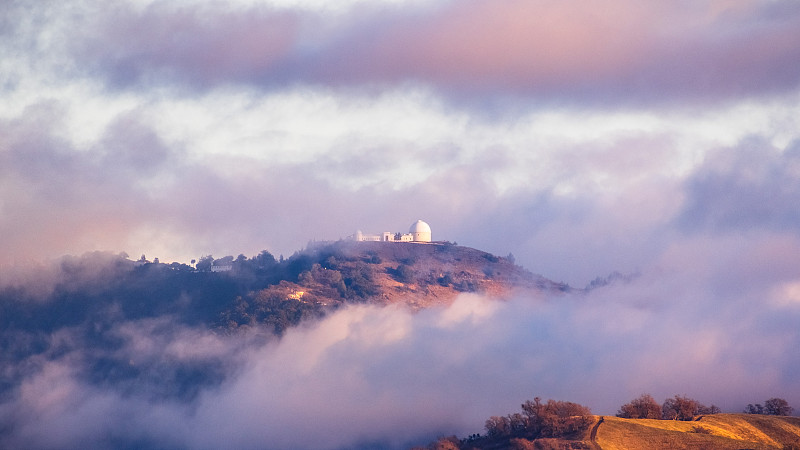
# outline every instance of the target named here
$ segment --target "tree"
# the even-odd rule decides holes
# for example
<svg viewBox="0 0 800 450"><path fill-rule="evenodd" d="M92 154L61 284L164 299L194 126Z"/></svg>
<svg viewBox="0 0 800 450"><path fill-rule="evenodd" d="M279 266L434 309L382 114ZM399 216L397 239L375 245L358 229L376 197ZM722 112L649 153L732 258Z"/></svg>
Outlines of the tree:
<svg viewBox="0 0 800 450"><path fill-rule="evenodd" d="M783 416L787 416L792 415L793 409L788 403L785 399L779 398L771 398L766 400L764 404L764 413L768 415Z"/></svg>
<svg viewBox="0 0 800 450"><path fill-rule="evenodd" d="M274 257L271 253L266 250L262 250L255 258L256 263L259 268L268 268L273 266L277 263Z"/></svg>
<svg viewBox="0 0 800 450"><path fill-rule="evenodd" d="M642 394L641 396L633 400L629 403L622 405L617 413L617 417L635 419L660 419L662 416L662 408L654 398L648 394Z"/></svg>
<svg viewBox="0 0 800 450"><path fill-rule="evenodd" d="M196 264L196 270L203 272L204 271L210 271L213 263L214 259L212 255L208 255L206 256L202 256Z"/></svg>
<svg viewBox="0 0 800 450"><path fill-rule="evenodd" d="M666 420L676 420L689 421L693 419L695 415L699 414L700 408L703 406L697 401L688 397L675 395L674 398L666 399L662 406L662 418Z"/></svg>
<svg viewBox="0 0 800 450"><path fill-rule="evenodd" d="M512 434L517 434L525 431L526 427L526 419L524 415L519 413L512 413L507 416Z"/></svg>
<svg viewBox="0 0 800 450"><path fill-rule="evenodd" d="M541 402L540 397L535 397L533 401L527 400L521 406L523 413L527 418L526 422L526 426L530 428L533 424L537 422L544 412L544 406Z"/></svg>
<svg viewBox="0 0 800 450"><path fill-rule="evenodd" d="M744 411L746 414L758 414L782 416L786 416L791 415L794 409L790 406L786 400L781 398L770 398L764 402L764 405L758 404L748 404Z"/></svg>
<svg viewBox="0 0 800 450"><path fill-rule="evenodd" d="M698 412L698 414L705 415L713 414L717 414L721 413L721 409L715 405L709 405L711 406L700 405Z"/></svg>
<svg viewBox="0 0 800 450"><path fill-rule="evenodd" d="M576 431L588 425L591 412L588 407L573 402L549 400L544 405L539 397L535 397L533 401L526 401L522 406L523 413L527 418L526 430L534 436L551 437L559 437Z"/></svg>
<svg viewBox="0 0 800 450"><path fill-rule="evenodd" d="M488 436L493 438L510 435L511 431L511 425L510 421L508 417L496 416L491 416L485 423L485 428L487 432Z"/></svg>
<svg viewBox="0 0 800 450"><path fill-rule="evenodd" d="M213 261L214 264L221 265L229 265L233 263L234 259L234 257L230 255L221 258Z"/></svg>
<svg viewBox="0 0 800 450"><path fill-rule="evenodd" d="M473 434L459 441L453 438L442 438L427 447L429 449L441 449L436 445L443 443L443 439L448 440L455 444L460 444L457 448L483 449L496 448L528 449L539 448L585 448L571 445L563 446L561 439L581 439L592 422L591 412L588 407L573 402L549 400L544 404L538 396L522 404L522 412L510 414L506 416L493 416L486 420L485 427L488 435Z"/></svg>
<svg viewBox="0 0 800 450"><path fill-rule="evenodd" d="M764 414L764 410L762 405L760 404L748 404L744 411L745 413L750 414Z"/></svg>

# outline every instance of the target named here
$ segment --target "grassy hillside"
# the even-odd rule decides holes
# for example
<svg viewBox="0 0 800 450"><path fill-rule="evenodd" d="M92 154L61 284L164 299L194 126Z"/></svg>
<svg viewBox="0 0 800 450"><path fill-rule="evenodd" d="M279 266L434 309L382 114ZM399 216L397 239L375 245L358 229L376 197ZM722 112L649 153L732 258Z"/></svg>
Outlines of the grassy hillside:
<svg viewBox="0 0 800 450"><path fill-rule="evenodd" d="M800 449L800 418L742 414L715 414L706 416L701 416L694 421L682 421L639 419L625 419L606 416L597 428L595 442L603 450L673 449Z"/></svg>

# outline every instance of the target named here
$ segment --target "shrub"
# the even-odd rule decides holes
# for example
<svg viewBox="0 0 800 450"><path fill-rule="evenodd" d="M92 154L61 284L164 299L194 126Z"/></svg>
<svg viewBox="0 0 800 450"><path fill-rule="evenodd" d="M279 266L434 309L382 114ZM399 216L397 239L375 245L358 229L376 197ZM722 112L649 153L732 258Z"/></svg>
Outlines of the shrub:
<svg viewBox="0 0 800 450"><path fill-rule="evenodd" d="M406 264L401 264L391 273L396 280L402 283L411 283L414 279L414 269Z"/></svg>

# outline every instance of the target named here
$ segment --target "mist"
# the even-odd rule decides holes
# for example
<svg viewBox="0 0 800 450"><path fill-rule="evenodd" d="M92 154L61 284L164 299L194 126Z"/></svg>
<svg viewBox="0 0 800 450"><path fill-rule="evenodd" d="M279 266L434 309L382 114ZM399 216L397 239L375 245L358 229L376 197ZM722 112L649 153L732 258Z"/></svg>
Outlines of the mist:
<svg viewBox="0 0 800 450"><path fill-rule="evenodd" d="M750 247L741 250L736 260L720 270L689 274L674 270L667 257L660 269L585 292L537 298L520 297L505 301L464 293L450 306L412 312L399 306L388 307L353 305L287 331L280 340L256 329L226 337L205 329L176 325L169 317L123 322L109 332L124 344L107 356L140 368L136 377L93 377L88 352L69 328L52 335L55 350L22 362L26 370L23 381L5 397L0 408L1 446L35 448L153 446L171 448L264 447L337 449L377 446L399 448L426 443L441 435L481 433L485 418L515 411L520 403L535 396L573 401L589 406L595 414L613 414L624 403L646 391L660 401L677 394L690 396L733 413L771 396L781 396L796 406L800 399L794 376L800 365L795 349L800 342L800 302L795 284L763 279L763 287L749 279L750 290L718 285L720 275L738 270L746 276ZM186 367L200 368L206 376L185 381ZM759 253L765 242L753 246Z"/></svg>

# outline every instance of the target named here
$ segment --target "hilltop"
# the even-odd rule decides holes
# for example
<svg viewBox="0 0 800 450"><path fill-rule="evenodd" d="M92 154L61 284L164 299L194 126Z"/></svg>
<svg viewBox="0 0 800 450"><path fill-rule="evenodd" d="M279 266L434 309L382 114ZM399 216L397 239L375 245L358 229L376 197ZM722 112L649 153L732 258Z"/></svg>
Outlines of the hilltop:
<svg viewBox="0 0 800 450"><path fill-rule="evenodd" d="M364 303L384 305L400 303L414 309L450 304L460 293L468 292L486 294L495 298L505 298L521 292L536 296L546 292L564 292L570 290L569 286L536 275L515 264L509 259L471 248L446 243L369 242L338 241L313 244L291 257L280 280L263 289L253 291L236 299L234 307L225 311L221 325L230 329L245 325L269 322L280 332L294 318L325 314L325 310L339 307L348 303ZM281 312L282 308L291 310L288 318Z"/></svg>
<svg viewBox="0 0 800 450"><path fill-rule="evenodd" d="M317 302L329 305L357 297L366 302L385 304L404 302L415 309L451 302L460 292L477 292L500 298L506 297L517 291L568 291L570 287L533 274L504 257L499 257L483 251L447 243L398 243L337 241L313 245L293 257L291 264L298 277L291 276L273 290L279 291L288 289L305 292L303 299L308 302Z"/></svg>
<svg viewBox="0 0 800 450"><path fill-rule="evenodd" d="M312 320L350 303L383 305L401 303L413 309L449 304L462 292L482 293L501 298L522 290L531 294L568 291L570 287L528 272L508 259L474 249L446 243L359 242L343 241L317 242L287 258L276 259L266 250L253 257L201 258L195 268L186 264L150 262L143 258L134 262L124 254L93 252L77 257L67 256L54 264L28 273L28 281L15 283L5 278L0 290L0 343L6 354L24 357L47 347L47 335L66 327L108 328L112 323L168 316L173 322L194 326L203 326L230 332L239 328L265 325L278 335L304 320ZM229 270L222 272L211 271L217 261L226 264ZM20 332L26 340L4 338ZM93 335L92 341L102 338Z"/></svg>

